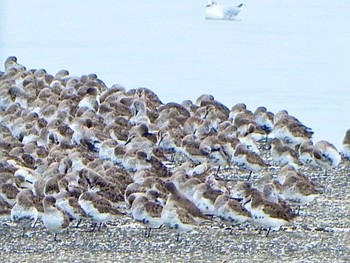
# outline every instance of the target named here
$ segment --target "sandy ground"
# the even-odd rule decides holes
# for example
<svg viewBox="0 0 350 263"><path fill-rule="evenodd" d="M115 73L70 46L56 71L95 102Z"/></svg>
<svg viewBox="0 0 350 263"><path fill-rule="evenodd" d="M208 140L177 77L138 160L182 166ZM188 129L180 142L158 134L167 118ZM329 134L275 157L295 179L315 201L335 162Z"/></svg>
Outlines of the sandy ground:
<svg viewBox="0 0 350 263"><path fill-rule="evenodd" d="M303 171L325 187L325 193L321 195L312 203L302 208L300 215L294 220L293 225L281 231L273 232L267 237L250 225L237 227L230 234L230 229L215 218L212 223L202 226L194 232L180 235L180 242L176 241L176 233L164 228L153 230L150 239L143 236L144 228L127 217L118 222L111 222L108 227L96 232L87 232L88 224L84 225L78 229L70 229L68 233L60 235L61 242L53 242L53 236L40 225L32 230L28 231L27 237L21 238L21 230L7 221L0 222L0 262L141 262L271 262L350 262L350 163L344 160L337 169L330 171L328 176L324 176L322 171ZM225 171L220 176L232 179L232 183L239 179L243 180L246 175L242 174L232 174L232 171ZM270 169L266 173L277 173L275 169ZM252 180L256 179L259 175L254 175Z"/></svg>

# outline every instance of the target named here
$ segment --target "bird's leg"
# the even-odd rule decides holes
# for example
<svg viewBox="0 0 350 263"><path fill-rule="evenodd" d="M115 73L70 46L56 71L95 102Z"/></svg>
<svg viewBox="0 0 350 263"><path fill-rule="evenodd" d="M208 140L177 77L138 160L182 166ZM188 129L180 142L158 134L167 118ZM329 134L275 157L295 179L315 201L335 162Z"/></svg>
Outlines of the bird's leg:
<svg viewBox="0 0 350 263"><path fill-rule="evenodd" d="M233 226L231 226L230 233L231 236L233 234L233 230L234 230Z"/></svg>
<svg viewBox="0 0 350 263"><path fill-rule="evenodd" d="M22 233L21 237L24 238L25 236L26 228L24 227L23 226Z"/></svg>
<svg viewBox="0 0 350 263"><path fill-rule="evenodd" d="M145 237L149 238L150 236L151 230L150 226L148 229L146 226L145 233Z"/></svg>
<svg viewBox="0 0 350 263"><path fill-rule="evenodd" d="M217 176L219 172L221 167L219 165L215 174L215 176Z"/></svg>
<svg viewBox="0 0 350 263"><path fill-rule="evenodd" d="M37 218L32 226L32 228L35 228L36 224L37 223L39 219Z"/></svg>
<svg viewBox="0 0 350 263"><path fill-rule="evenodd" d="M266 236L267 238L271 230L271 227L270 227L267 232Z"/></svg>
<svg viewBox="0 0 350 263"><path fill-rule="evenodd" d="M88 232L94 232L96 228L97 224L97 222L96 222L93 224L93 228Z"/></svg>
<svg viewBox="0 0 350 263"><path fill-rule="evenodd" d="M251 170L248 176L247 181L249 181L251 177L252 173L252 172Z"/></svg>
<svg viewBox="0 0 350 263"><path fill-rule="evenodd" d="M82 218L81 217L77 223L73 228L79 228L80 223L82 222Z"/></svg>

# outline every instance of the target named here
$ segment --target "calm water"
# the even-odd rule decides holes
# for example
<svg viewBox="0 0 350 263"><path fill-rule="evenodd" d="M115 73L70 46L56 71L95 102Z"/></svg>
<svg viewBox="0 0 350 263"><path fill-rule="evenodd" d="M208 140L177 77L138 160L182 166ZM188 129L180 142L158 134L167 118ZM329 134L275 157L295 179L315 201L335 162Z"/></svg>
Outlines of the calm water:
<svg viewBox="0 0 350 263"><path fill-rule="evenodd" d="M194 100L203 93L209 93L229 107L239 102L245 102L251 111L262 104L274 112L285 109L315 130L314 140L327 139L339 147L346 130L350 127L350 22L349 18L350 0L331 1L319 0L298 1L260 0L241 1L247 5L236 21L208 21L204 19L205 0L186 1L182 0L171 1L149 0L141 1L131 0L127 1L97 0L81 1L73 0L47 1L1 0L0 5L0 62L10 55L16 55L20 63L29 68L45 68L51 75L62 69L68 69L72 75L95 73L110 86L117 83L128 89L144 86L154 90L164 102L174 101L180 102L186 99ZM239 4L239 1L217 0L223 3Z"/></svg>

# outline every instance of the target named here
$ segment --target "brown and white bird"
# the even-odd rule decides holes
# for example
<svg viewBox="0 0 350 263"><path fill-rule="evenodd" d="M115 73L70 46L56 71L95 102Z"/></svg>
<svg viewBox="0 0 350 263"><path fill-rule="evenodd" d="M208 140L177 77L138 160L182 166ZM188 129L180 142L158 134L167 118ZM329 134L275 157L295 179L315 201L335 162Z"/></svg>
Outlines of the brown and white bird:
<svg viewBox="0 0 350 263"><path fill-rule="evenodd" d="M57 234L62 232L69 227L70 222L69 217L60 207L56 205L56 201L55 197L51 196L46 196L43 200L44 213L42 215L42 220L44 225L50 232L54 233L54 241L58 241L57 238Z"/></svg>
<svg viewBox="0 0 350 263"><path fill-rule="evenodd" d="M98 231L100 230L103 224L109 221L121 218L124 214L119 211L109 200L101 196L96 193L91 191L88 191L80 195L78 203L85 212L94 222L94 228L90 231L94 231L98 223L99 225Z"/></svg>
<svg viewBox="0 0 350 263"><path fill-rule="evenodd" d="M350 160L350 130L349 128L346 132L342 142L342 149L341 151L343 155L345 158Z"/></svg>
<svg viewBox="0 0 350 263"><path fill-rule="evenodd" d="M131 210L132 217L137 221L143 223L146 227L145 235L146 237L150 237L150 233L152 228L159 228L163 225L163 221L161 217L161 215L163 207L158 203L149 200L146 195L138 195L132 203Z"/></svg>
<svg viewBox="0 0 350 263"><path fill-rule="evenodd" d="M25 234L25 232L30 226L34 226L35 223L38 218L38 212L33 202L33 194L31 190L27 189L22 189L17 195L15 204L11 210L11 220L16 223L23 229L22 236L23 238Z"/></svg>
<svg viewBox="0 0 350 263"><path fill-rule="evenodd" d="M335 146L327 141L321 140L314 145L313 154L313 156L316 162L319 166L325 170L325 175L327 175L327 170L334 168L338 166L341 160L341 156Z"/></svg>

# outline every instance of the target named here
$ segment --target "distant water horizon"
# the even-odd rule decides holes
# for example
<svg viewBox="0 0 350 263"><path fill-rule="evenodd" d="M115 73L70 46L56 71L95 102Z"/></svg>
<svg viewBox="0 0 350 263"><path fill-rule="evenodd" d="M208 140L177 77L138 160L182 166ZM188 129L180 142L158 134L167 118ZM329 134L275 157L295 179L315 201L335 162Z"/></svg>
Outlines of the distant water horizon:
<svg viewBox="0 0 350 263"><path fill-rule="evenodd" d="M0 21L2 25L0 35L0 61L4 62L8 56L15 55L26 68L45 68L51 75L65 68L74 76L95 73L109 87L116 83L128 89L146 87L154 91L164 103L174 101L180 103L188 98L194 101L202 94L211 94L218 100L230 108L237 103L245 103L252 112L260 105L275 113L283 108L314 130L314 142L322 139L330 141L340 150L342 140L350 124L349 103L350 43L348 39L350 1L341 0L331 4L326 0L295 1L217 1L234 5L242 2L246 5L235 21L212 21L204 19L206 0L164 2L153 0L139 2L135 0L124 2L107 0L102 2L95 0L85 2L64 0L59 3L44 1L29 2L22 0L11 1L5 0L0 3Z"/></svg>

